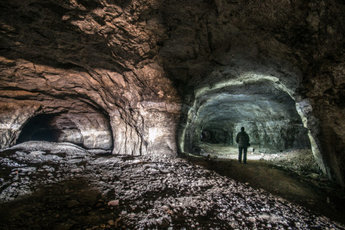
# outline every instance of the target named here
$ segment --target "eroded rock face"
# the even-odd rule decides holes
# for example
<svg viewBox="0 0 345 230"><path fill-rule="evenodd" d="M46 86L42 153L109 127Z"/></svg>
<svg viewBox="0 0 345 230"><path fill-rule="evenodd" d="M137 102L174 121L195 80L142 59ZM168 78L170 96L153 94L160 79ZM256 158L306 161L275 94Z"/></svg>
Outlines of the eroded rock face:
<svg viewBox="0 0 345 230"><path fill-rule="evenodd" d="M174 127L178 120L179 102L172 84L166 77L163 69L154 59L157 54L157 44L161 38L158 22L150 15L160 7L155 1L124 3L115 3L107 1L79 2L32 1L24 3L20 1L14 1L8 4L2 3L4 10L1 21L2 35L1 71L0 90L3 111L0 115L4 121L1 147L7 147L15 143L25 122L38 114L60 114L51 123L55 130L59 131L58 141L69 141L90 148L113 148L113 153L139 155L149 153L159 155L172 156L176 154ZM16 106L15 113L6 110Z"/></svg>
<svg viewBox="0 0 345 230"><path fill-rule="evenodd" d="M168 1L146 0L122 1L48 1L38 0L22 1L17 0L0 4L3 10L1 17L0 89L1 111L1 147L13 145L20 132L20 126L35 114L69 114L82 135L96 128L94 123L76 122L82 114L103 114L109 125L114 153L138 155L143 154L152 154L159 157L176 155L176 136L183 136L183 128L188 122L190 111L198 97L208 90L225 90L224 85L231 86L260 81L268 81L291 97L296 103L297 110L308 133L315 157L324 168L324 172L335 178L342 185L345 177L344 156L345 137L344 130L344 104L341 99L344 95L344 36L345 32L344 3L340 1L263 1L257 2L216 0L212 1ZM63 140L82 142L76 131L67 136L66 131ZM100 139L83 137L83 144L95 148L92 142ZM176 132L176 126L180 120L182 128ZM109 129L101 124L100 130ZM181 98L183 107L180 114ZM108 141L100 145L110 145ZM307 102L307 106L300 106Z"/></svg>
<svg viewBox="0 0 345 230"><path fill-rule="evenodd" d="M0 135L1 133L0 145L1 149L9 146L15 144L22 126L24 122L32 116L39 107L39 105L35 105L29 106L24 103L19 103L15 102L11 103L7 102L1 102L0 106L1 114L1 124Z"/></svg>

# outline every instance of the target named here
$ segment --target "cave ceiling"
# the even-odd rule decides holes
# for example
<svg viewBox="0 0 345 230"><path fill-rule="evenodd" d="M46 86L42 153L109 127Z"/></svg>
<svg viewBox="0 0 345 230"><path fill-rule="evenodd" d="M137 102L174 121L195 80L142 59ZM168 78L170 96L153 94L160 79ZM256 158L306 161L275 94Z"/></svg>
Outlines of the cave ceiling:
<svg viewBox="0 0 345 230"><path fill-rule="evenodd" d="M224 87L220 89L208 92L199 97L197 101L198 109L198 120L203 123L214 122L214 123L224 121L235 123L239 123L242 121L260 122L290 119L298 120L299 117L296 111L294 100L285 92L274 87L274 85L268 82L262 82L258 81L257 83L246 84Z"/></svg>
<svg viewBox="0 0 345 230"><path fill-rule="evenodd" d="M226 120L234 123L238 123L242 121L262 122L269 121L289 119L294 118L298 118L293 102L286 104L275 100L269 97L264 96L260 95L236 95L222 94L213 99L209 102L205 104L203 108L200 109L198 118L203 122L216 121L220 122Z"/></svg>

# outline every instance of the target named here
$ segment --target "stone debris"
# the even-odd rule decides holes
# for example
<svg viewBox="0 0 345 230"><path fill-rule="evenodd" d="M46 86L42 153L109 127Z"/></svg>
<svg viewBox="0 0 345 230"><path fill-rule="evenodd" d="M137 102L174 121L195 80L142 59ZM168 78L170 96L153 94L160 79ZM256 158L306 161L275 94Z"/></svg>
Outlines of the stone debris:
<svg viewBox="0 0 345 230"><path fill-rule="evenodd" d="M108 206L118 206L119 204L119 200L112 200L108 202Z"/></svg>
<svg viewBox="0 0 345 230"><path fill-rule="evenodd" d="M147 157L135 157L97 154L85 152L74 156L60 152L59 156L51 154L49 150L35 150L14 148L0 152L0 202L4 204L34 192L44 185L55 184L62 181L75 178L82 178L88 181L89 185L101 193L106 207L112 217L105 220L97 229L109 228L148 229L289 229L345 229L342 225L323 216L319 216L302 207L270 194L262 190L255 189L246 184L240 183L182 159L178 158L163 162L154 161ZM67 207L72 210L79 209L84 200L73 198L67 202ZM95 207L99 207L99 201L90 198L86 199ZM96 211L89 219L98 219ZM90 223L82 228L94 229Z"/></svg>

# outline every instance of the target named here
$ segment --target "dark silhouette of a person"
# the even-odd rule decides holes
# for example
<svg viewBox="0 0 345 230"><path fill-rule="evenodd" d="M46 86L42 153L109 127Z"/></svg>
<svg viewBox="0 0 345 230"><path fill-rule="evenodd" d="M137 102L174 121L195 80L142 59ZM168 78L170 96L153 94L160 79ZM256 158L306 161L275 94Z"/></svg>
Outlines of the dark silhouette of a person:
<svg viewBox="0 0 345 230"><path fill-rule="evenodd" d="M247 162L247 149L249 145L250 147L249 141L249 137L247 133L245 131L244 127L241 127L241 132L238 133L236 137L236 141L238 144L239 151L239 155L238 160L240 164L242 160L242 150L243 152L243 163L246 164Z"/></svg>

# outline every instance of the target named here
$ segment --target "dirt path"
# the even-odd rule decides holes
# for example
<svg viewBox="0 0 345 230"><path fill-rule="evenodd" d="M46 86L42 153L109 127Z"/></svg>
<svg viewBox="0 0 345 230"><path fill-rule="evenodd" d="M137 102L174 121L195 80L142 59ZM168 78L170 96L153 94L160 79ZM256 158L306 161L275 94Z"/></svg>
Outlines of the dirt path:
<svg viewBox="0 0 345 230"><path fill-rule="evenodd" d="M312 179L299 176L295 173L280 169L263 161L248 160L248 164L239 164L236 160L226 159L219 159L207 160L199 158L189 158L189 160L197 164L202 165L210 169L215 171L221 175L226 176L241 182L247 183L256 188L261 188L276 195L278 195L288 200L306 207L319 214L322 214L334 220L345 223L345 197L344 190L329 182L312 180Z"/></svg>

